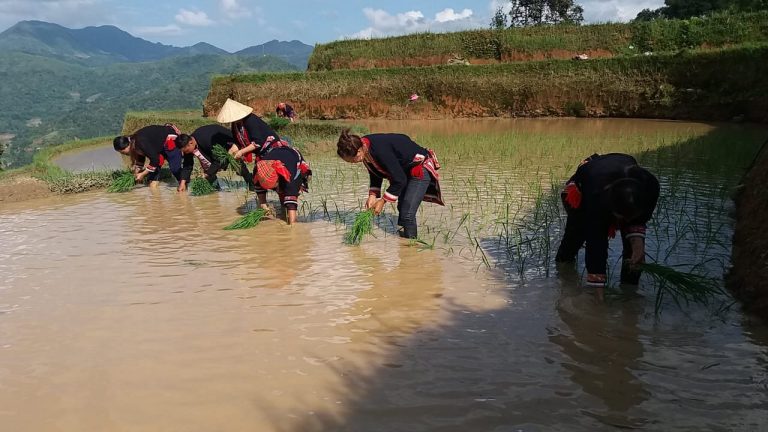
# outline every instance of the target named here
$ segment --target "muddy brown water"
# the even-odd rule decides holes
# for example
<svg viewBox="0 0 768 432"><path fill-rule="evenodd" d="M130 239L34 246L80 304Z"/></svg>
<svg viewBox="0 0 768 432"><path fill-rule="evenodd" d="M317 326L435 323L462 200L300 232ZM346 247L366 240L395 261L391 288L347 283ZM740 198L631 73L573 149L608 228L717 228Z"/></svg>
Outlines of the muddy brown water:
<svg viewBox="0 0 768 432"><path fill-rule="evenodd" d="M374 237L355 248L341 244L344 230L365 192L366 174L325 154L312 157L316 175L295 228L273 220L247 231L224 232L221 228L237 216L247 195L234 187L212 196L192 197L176 193L173 184L121 194L96 193L11 204L0 208L0 429L11 431L314 431L551 431L638 429L649 430L766 430L768 426L768 329L734 307L722 313L693 304L682 311L669 303L660 316L654 316L653 291L647 280L637 293L604 303L580 285L580 266L557 268L541 259L542 249L528 249L525 263L507 247L498 207L518 196L522 215L515 225L543 236L524 222L535 206L524 180L537 176L558 157L533 164L485 167L457 161L446 147L443 180L449 207L424 206L419 216L424 239L436 236L434 249L411 245L393 236L392 214L378 219ZM694 142L695 152L644 155L673 199L663 202L647 247L656 256L672 251L670 262L703 262L713 273L727 263L731 228L729 199L722 189L738 181L738 169L750 153L710 166L699 161L720 156L708 146ZM477 134L480 145L500 130L457 121L408 131L437 146L456 131ZM718 126L677 122L673 130L653 131L654 122L630 123L650 136L684 130L695 136L712 133ZM546 134L553 124L528 120L524 125ZM575 130L588 131L603 123L574 121ZM555 246L559 223L549 224ZM408 130L408 125L392 123L389 130ZM524 127L513 121L501 130ZM756 146L749 140L732 148Z"/></svg>

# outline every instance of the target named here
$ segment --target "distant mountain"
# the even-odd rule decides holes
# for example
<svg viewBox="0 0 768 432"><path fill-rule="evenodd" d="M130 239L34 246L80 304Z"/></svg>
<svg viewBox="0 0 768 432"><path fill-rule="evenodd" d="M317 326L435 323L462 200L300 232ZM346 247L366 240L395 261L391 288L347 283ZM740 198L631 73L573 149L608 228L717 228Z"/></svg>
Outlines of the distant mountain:
<svg viewBox="0 0 768 432"><path fill-rule="evenodd" d="M309 59L314 47L295 40L289 42L273 40L261 45L252 46L236 52L237 55L251 55L255 56L272 55L285 60L290 63L305 70Z"/></svg>
<svg viewBox="0 0 768 432"><path fill-rule="evenodd" d="M76 29L71 29L55 24L39 21L21 21L0 34L0 52L19 52L43 56L86 65L102 65L121 62L143 62L160 60L171 57L205 54L231 55L231 53L207 43L202 42L189 47L178 47L151 42L134 36L114 26L109 25ZM305 68L313 47L299 41L283 42L274 40L265 44L251 47L240 51L234 55L264 56L271 55L280 58L300 68Z"/></svg>
<svg viewBox="0 0 768 432"><path fill-rule="evenodd" d="M120 63L101 66L90 66L43 56L14 52L0 52L0 125L0 136L15 135L3 155L5 166L14 167L30 161L35 148L61 143L74 138L86 138L103 135L116 134L120 131L125 112L129 110L160 110L179 109L202 110L202 102L208 92L213 75L264 71L268 72L295 71L299 69L285 61L272 56L260 57L210 54L181 56L150 62Z"/></svg>

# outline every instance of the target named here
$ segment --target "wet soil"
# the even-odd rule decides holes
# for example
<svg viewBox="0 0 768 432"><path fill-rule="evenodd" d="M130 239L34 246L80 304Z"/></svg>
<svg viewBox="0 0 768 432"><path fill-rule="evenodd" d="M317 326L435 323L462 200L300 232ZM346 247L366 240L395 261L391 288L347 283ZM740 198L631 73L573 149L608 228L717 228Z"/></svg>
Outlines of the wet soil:
<svg viewBox="0 0 768 432"><path fill-rule="evenodd" d="M17 175L6 178L0 179L0 203L10 203L51 196L55 195L50 190L48 186L44 181L25 175Z"/></svg>
<svg viewBox="0 0 768 432"><path fill-rule="evenodd" d="M741 299L745 309L755 313L768 320L768 226L763 218L768 212L768 153L764 148L762 154L756 159L756 163L746 175L737 196L736 223L733 244L733 268L729 278L729 285L734 293Z"/></svg>

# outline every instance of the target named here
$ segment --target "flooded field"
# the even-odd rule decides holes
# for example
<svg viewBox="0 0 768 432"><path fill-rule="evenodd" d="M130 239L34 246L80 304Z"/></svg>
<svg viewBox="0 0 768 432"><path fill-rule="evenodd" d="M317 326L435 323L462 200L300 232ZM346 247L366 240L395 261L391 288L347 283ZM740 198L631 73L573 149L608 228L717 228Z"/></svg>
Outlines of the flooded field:
<svg viewBox="0 0 768 432"><path fill-rule="evenodd" d="M654 313L654 286L645 278L636 294L618 290L602 304L581 282L583 265L556 267L552 261L564 220L558 205L558 187L584 156L612 151L630 152L660 177L663 196L649 230L647 251L654 259L718 277L728 268L732 228L730 195L766 134L751 127L648 121L580 120L369 122L372 131L403 131L439 153L446 208L425 204L419 214L421 243L410 243L395 237L393 209L378 219L374 235L357 247L342 245L343 232L365 198L368 177L363 167L345 164L330 154L310 155L315 177L300 207L300 224L293 228L273 219L245 232L221 230L254 202L234 181L220 193L199 198L176 193L174 184L122 194L93 193L2 206L0 217L0 428L9 431L480 431L667 430L759 431L768 429L768 327L740 313L727 297L708 307L689 304L683 312L668 300L659 316ZM615 269L620 245L613 242L609 262Z"/></svg>
<svg viewBox="0 0 768 432"><path fill-rule="evenodd" d="M88 148L67 153L57 157L53 161L54 164L68 171L76 172L120 169L124 167L124 162L120 154L114 151L111 145L102 147Z"/></svg>

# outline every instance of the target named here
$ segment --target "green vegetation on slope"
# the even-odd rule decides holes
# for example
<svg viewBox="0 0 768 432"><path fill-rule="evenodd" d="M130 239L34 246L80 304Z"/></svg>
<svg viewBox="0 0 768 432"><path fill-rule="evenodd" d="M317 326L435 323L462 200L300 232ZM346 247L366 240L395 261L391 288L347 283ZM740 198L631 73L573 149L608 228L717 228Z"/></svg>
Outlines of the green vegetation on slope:
<svg viewBox="0 0 768 432"><path fill-rule="evenodd" d="M0 134L8 133L16 135L3 157L7 166L19 166L29 161L36 149L75 138L83 138L118 133L124 113L130 110L142 109L199 108L214 74L228 74L241 72L295 70L296 68L274 57L243 57L208 55L180 57L149 63L127 63L101 67L87 67L43 57L19 53L1 53L0 58L0 118Z"/></svg>
<svg viewBox="0 0 768 432"><path fill-rule="evenodd" d="M765 121L768 110L768 44L730 49L683 52L675 54L613 58L578 62L559 60L479 66L348 70L284 74L254 74L215 78L205 105L207 115L213 115L229 96L260 109L266 109L273 99L297 101L296 106L304 117L323 118L420 118L502 116L580 115L599 116L710 119L728 119L742 115L751 120ZM414 91L423 97L417 103L407 104L408 95Z"/></svg>
<svg viewBox="0 0 768 432"><path fill-rule="evenodd" d="M642 53L646 51L675 51L686 48L719 47L744 43L768 41L768 12L744 14L717 14L709 17L684 20L658 20L617 24L539 26L498 30L480 30L439 34L425 33L371 40L344 40L318 45L310 58L308 69L312 71L353 68L442 65L453 56L489 62L505 62L554 58L566 58L584 52L597 56L610 56Z"/></svg>

